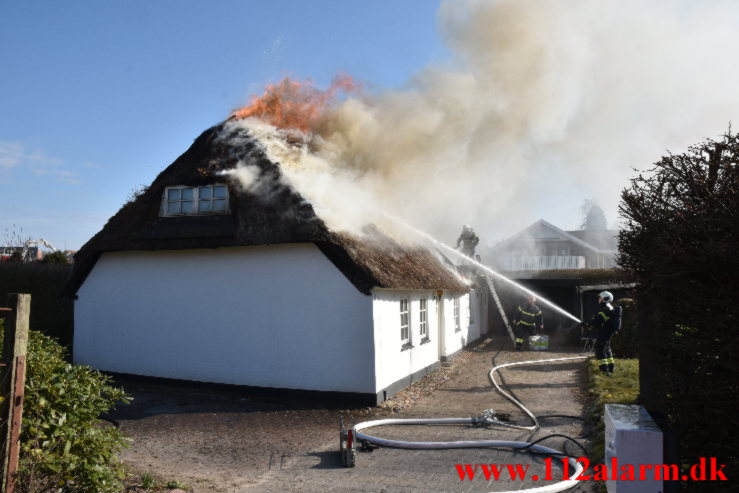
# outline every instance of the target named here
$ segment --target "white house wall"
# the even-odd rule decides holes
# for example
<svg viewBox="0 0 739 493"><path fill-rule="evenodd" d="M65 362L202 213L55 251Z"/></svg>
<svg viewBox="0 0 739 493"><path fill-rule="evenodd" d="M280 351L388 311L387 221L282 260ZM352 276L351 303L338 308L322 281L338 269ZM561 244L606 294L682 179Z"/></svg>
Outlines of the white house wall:
<svg viewBox="0 0 739 493"><path fill-rule="evenodd" d="M445 332L445 356L450 356L457 352L477 337L471 338L474 331L470 327L470 320L475 321L477 317L470 317L470 295L466 294L462 295L450 293L444 295L443 300L444 304ZM457 330L454 314L454 298L459 299L459 330Z"/></svg>
<svg viewBox="0 0 739 493"><path fill-rule="evenodd" d="M436 299L432 291L396 291L375 289L373 293L374 303L374 318L375 334L374 349L376 372L376 393L396 382L436 363L439 359L439 337L437 312L438 308ZM400 300L405 298L410 300L410 347L404 348L400 337ZM427 299L428 341L423 341L420 335L419 317L420 301L421 297Z"/></svg>
<svg viewBox="0 0 739 493"><path fill-rule="evenodd" d="M199 381L267 387L367 393L376 393L372 315L372 297L361 294L312 243L200 250L104 253L79 290L75 306L74 362L109 371Z"/></svg>
<svg viewBox="0 0 739 493"><path fill-rule="evenodd" d="M484 299L474 290L467 294L457 293L444 293L440 302L434 292L389 290L376 289L373 293L374 301L375 344L374 348L376 371L377 393L410 376L419 373L458 351L466 345L480 337L482 327L487 327L487 320L482 316ZM410 299L410 318L411 340L410 345L404 347L400 334L400 300L405 298ZM420 335L419 310L421 297L428 300L428 341L423 341ZM456 332L453 306L455 297L460 300L460 329ZM439 330L439 315L440 303L443 304L443 332Z"/></svg>

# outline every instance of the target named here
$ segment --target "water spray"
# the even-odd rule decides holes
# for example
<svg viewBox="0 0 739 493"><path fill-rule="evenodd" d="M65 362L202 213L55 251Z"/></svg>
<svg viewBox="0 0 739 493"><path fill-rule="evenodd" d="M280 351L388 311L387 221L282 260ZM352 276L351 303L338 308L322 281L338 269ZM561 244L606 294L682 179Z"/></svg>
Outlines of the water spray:
<svg viewBox="0 0 739 493"><path fill-rule="evenodd" d="M534 292L483 264L467 256L453 248L437 240L425 232L414 227L403 220L386 212L380 211L383 215L409 229L418 235L449 252L468 263L473 264L488 273L512 285L518 289L536 298L559 313L573 320L578 323L582 322L577 318L558 306Z"/></svg>

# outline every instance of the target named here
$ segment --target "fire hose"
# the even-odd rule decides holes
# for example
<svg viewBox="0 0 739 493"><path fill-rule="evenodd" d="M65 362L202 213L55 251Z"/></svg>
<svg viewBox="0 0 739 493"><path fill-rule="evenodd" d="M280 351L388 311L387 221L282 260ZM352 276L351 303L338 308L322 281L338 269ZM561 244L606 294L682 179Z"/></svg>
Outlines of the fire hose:
<svg viewBox="0 0 739 493"><path fill-rule="evenodd" d="M493 425L534 432L540 428L538 418L518 400L500 387L494 376L496 371L506 367L585 359L589 356L571 357L515 362L494 366L489 372L488 377L498 392L524 412L534 423L530 426L525 426L506 423L498 419L493 410L486 410L480 417L458 418L381 419L357 423L348 433L349 448L353 450L353 444L357 441L367 441L378 446L408 449L430 450L435 449L452 449L492 447L505 448L549 455L566 456L569 464L574 470L573 478L577 478L583 471L583 465L562 452L540 445L518 441L489 440L449 441L444 442L416 441L405 441L380 438L360 432L373 427L391 425ZM516 491L518 493L550 493L563 491L576 486L579 480L567 478L557 483ZM346 438L342 430L342 447Z"/></svg>

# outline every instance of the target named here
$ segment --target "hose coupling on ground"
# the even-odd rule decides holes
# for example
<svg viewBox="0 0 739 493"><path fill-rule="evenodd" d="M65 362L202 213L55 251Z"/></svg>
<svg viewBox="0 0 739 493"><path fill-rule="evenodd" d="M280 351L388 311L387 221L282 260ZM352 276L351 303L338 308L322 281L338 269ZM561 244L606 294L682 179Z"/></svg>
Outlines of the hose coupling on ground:
<svg viewBox="0 0 739 493"><path fill-rule="evenodd" d="M473 424L476 426L490 426L503 421L510 421L510 414L501 414L497 413L494 409L487 409L482 412L480 416L473 418Z"/></svg>

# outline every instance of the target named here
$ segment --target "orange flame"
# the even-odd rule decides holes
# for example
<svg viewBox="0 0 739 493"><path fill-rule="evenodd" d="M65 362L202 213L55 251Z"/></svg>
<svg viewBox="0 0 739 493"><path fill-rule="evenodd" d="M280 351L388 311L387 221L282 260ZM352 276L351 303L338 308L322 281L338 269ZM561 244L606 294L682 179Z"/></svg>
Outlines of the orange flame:
<svg viewBox="0 0 739 493"><path fill-rule="evenodd" d="M280 83L267 85L262 96L252 96L249 105L234 111L230 117L236 119L241 119L249 117L257 117L277 127L295 129L305 132L310 130L336 96L339 90L347 92L356 90L358 86L350 76L343 74L335 77L330 87L325 90L317 89L310 79L302 82L292 80L286 76Z"/></svg>

